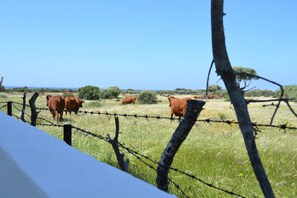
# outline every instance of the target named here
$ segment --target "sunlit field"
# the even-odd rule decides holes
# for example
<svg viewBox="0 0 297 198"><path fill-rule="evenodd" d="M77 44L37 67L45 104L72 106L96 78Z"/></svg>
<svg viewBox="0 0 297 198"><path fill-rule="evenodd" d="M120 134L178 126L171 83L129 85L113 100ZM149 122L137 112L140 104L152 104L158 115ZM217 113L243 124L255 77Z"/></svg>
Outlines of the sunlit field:
<svg viewBox="0 0 297 198"><path fill-rule="evenodd" d="M180 197L233 197L232 195L217 189L215 187L231 192L247 197L263 197L262 193L249 161L241 133L237 124L197 121L187 138L183 143L174 159L172 166L182 172L189 173L194 179L182 173L170 170L169 177L172 181L169 187L170 192ZM179 124L178 120L172 121L168 119L146 118L135 116L119 116L120 133L118 142L150 159L143 158L139 159L125 149L121 149L125 159L129 159L129 172L139 178L156 185L156 167L162 153L173 133ZM258 127L256 141L259 152L276 197L297 197L297 130L293 130L268 127ZM86 101L78 114L64 115L64 120L58 124L69 124L101 136L105 137L109 134L112 138L115 133L115 120L113 115L98 114L98 112L115 114L142 115L170 117L170 110L167 97L158 96L158 104L149 105L139 104L121 105L121 101L115 99L95 101ZM73 146L78 149L99 160L118 167L116 158L111 144L103 140L87 135L79 130L73 129ZM227 120L236 121L236 117L231 104L223 99L214 99L212 100L204 100L206 104L198 119L200 120L223 121ZM252 122L259 124L269 124L275 110L275 106L262 107L263 103L253 103L248 106ZM275 117L273 124L278 125L297 127L297 119L283 102ZM37 125L37 127L58 138L63 139L63 127ZM2 106L6 101L22 102L22 95L18 93L13 94L1 93L0 101ZM55 123L49 111L41 110L38 116ZM39 96L36 102L37 107L46 107L45 94ZM22 106L15 104L13 108L13 114L19 116ZM290 103L293 108L297 111L296 103ZM30 115L30 109L26 106L26 113ZM38 119L38 124L43 124L43 120ZM33 95L28 93L27 101ZM2 107L0 110L6 112L6 107ZM204 182L210 184L214 187L206 186ZM31 121L27 115L26 120Z"/></svg>

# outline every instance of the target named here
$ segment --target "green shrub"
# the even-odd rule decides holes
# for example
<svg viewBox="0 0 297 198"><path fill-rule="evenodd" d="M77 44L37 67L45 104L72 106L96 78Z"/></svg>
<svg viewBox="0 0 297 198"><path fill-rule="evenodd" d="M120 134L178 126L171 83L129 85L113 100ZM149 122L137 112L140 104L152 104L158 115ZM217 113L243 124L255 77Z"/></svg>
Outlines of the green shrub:
<svg viewBox="0 0 297 198"><path fill-rule="evenodd" d="M140 92L138 91L130 88L126 90L123 90L122 93L124 94L136 94Z"/></svg>
<svg viewBox="0 0 297 198"><path fill-rule="evenodd" d="M26 93L30 92L29 93L32 91L27 87L26 86L24 87L18 87L14 88L6 89L6 92L28 92Z"/></svg>
<svg viewBox="0 0 297 198"><path fill-rule="evenodd" d="M229 101L231 101L228 93L225 89L222 93L222 95L225 101L231 102Z"/></svg>
<svg viewBox="0 0 297 198"><path fill-rule="evenodd" d="M297 101L297 85L286 85L288 86L283 86L284 93L284 97L286 97L295 101ZM281 89L277 90L274 92L274 96L276 97L280 97L281 91L279 90Z"/></svg>
<svg viewBox="0 0 297 198"><path fill-rule="evenodd" d="M222 113L218 113L219 119L222 120L226 120L227 118L226 114Z"/></svg>
<svg viewBox="0 0 297 198"><path fill-rule="evenodd" d="M112 87L110 87L107 89L101 91L100 94L101 98L107 99L118 98L119 94L121 93L120 89L116 86Z"/></svg>
<svg viewBox="0 0 297 198"><path fill-rule="evenodd" d="M113 98L118 98L118 97L121 92L122 91L118 88L120 87L114 86L112 87L110 87L107 89L110 94Z"/></svg>
<svg viewBox="0 0 297 198"><path fill-rule="evenodd" d="M269 97L273 96L274 92L273 94L273 91L269 90L265 90L256 89L249 91L245 92L245 96L248 97L261 97L259 96Z"/></svg>
<svg viewBox="0 0 297 198"><path fill-rule="evenodd" d="M112 98L112 94L106 89L105 90L101 90L100 93L100 98L107 99L111 99Z"/></svg>
<svg viewBox="0 0 297 198"><path fill-rule="evenodd" d="M143 91L139 94L138 98L138 102L141 104L156 104L158 101L157 97L157 93L153 91Z"/></svg>
<svg viewBox="0 0 297 198"><path fill-rule="evenodd" d="M62 95L64 98L69 97L74 97L74 93L71 91L66 91L68 92L64 92Z"/></svg>
<svg viewBox="0 0 297 198"><path fill-rule="evenodd" d="M87 86L79 88L78 91L79 98L89 100L99 100L100 98L100 88L95 86L87 85Z"/></svg>

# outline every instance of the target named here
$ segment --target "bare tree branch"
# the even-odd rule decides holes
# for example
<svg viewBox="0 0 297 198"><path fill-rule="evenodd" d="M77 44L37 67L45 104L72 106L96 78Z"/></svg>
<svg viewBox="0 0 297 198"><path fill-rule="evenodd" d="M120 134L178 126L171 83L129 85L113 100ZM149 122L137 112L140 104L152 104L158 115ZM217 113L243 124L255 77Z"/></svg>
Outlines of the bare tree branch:
<svg viewBox="0 0 297 198"><path fill-rule="evenodd" d="M256 103L269 102L280 101L280 100L280 99L274 99L260 100L246 99L246 102L247 104L252 103ZM288 99L286 98L285 98L281 99L282 102L283 101L288 101Z"/></svg>
<svg viewBox="0 0 297 198"><path fill-rule="evenodd" d="M259 155L255 141L254 130L249 114L246 102L242 91L236 82L236 76L234 71L231 66L228 56L227 51L225 44L225 39L223 21L223 16L225 15L223 12L223 8L224 0L211 0L211 10L212 36L213 54L217 72L222 78L228 92L231 101L234 107L235 111L238 121L244 140L247 152L252 166L260 186L265 197L274 197L274 194Z"/></svg>
<svg viewBox="0 0 297 198"><path fill-rule="evenodd" d="M264 80L268 82L276 85L280 87L281 93L279 99L260 100L246 100L247 103L254 102L252 103L259 102L265 102L278 101L277 105L273 105L277 107L276 108L271 119L270 124L271 126L273 123L273 121L282 101L286 103L288 107L294 116L297 117L297 114L290 105L289 103L289 99L287 98L283 98L284 94L283 86L280 84L266 78L260 76L247 73L244 73L252 77L255 77Z"/></svg>
<svg viewBox="0 0 297 198"><path fill-rule="evenodd" d="M210 66L208 73L207 79L206 90L206 96L208 96L208 94L209 80L211 71L214 64L214 59L213 59Z"/></svg>

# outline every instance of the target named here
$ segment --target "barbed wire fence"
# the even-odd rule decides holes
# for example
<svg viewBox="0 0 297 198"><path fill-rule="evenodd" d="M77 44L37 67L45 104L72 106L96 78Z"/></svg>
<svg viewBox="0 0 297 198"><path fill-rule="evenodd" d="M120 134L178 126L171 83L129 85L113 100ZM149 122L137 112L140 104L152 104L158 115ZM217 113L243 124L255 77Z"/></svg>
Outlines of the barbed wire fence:
<svg viewBox="0 0 297 198"><path fill-rule="evenodd" d="M137 151L133 149L129 148L122 143L118 142L119 147L126 151L137 159L151 169L155 171L157 170L155 166L159 165L158 161ZM196 176L192 174L187 173L184 171L177 169L179 168L170 167L170 169L183 175L196 180L202 183L203 184L226 193L240 197L245 197L231 191L226 190L222 188L217 187L200 179ZM139 115L135 115L110 113L102 113L98 112L95 114L91 112L87 112L95 115L104 115L109 117L112 116L116 117L121 116L126 117L143 118L166 119L170 119L172 118L157 116L151 116L147 115L143 116ZM74 126L71 127L77 131L78 131L95 138L99 140L102 140L106 142L106 143L110 143L110 139L109 137L105 137L84 129ZM64 126L62 125L56 124L44 118L40 117L38 117L39 122L40 121L44 121L44 123L42 123L38 122L37 125L41 126L58 127L62 128ZM179 184L172 179L168 178L170 183L178 190L183 197L189 197L184 190L183 191ZM23 105L20 103L16 103L12 105L17 111L21 112L21 109L16 106L17 105ZM17 118L21 120L21 117L15 114L11 115ZM47 110L49 109L43 108L36 108L39 110ZM8 105L2 105L1 108L3 108L7 106ZM26 113L24 114L29 117L30 117L30 115ZM149 164L152 163L153 165Z"/></svg>
<svg viewBox="0 0 297 198"><path fill-rule="evenodd" d="M150 115L130 114L113 113L96 111L78 111L78 113L83 114L97 115L114 116L122 117L129 118L127 117L136 118L144 118L148 120L151 119L161 120L165 120L180 121L179 118L174 117L172 118L168 116ZM286 129L293 130L297 130L297 127L293 126L289 126L291 125L287 123L279 124L280 125L274 124L266 124L253 122L252 125L257 128L263 127L270 128L277 128L285 131ZM238 125L239 124L238 122L234 120L223 119L221 120L208 118L206 119L197 119L197 122L202 122L210 124L213 123L218 123L230 125L234 124ZM38 110L48 111L48 109L46 108L35 108Z"/></svg>
<svg viewBox="0 0 297 198"><path fill-rule="evenodd" d="M103 115L111 117L111 116L115 116L129 118L127 117L136 118L144 118L148 120L151 119L161 120L165 120L180 121L179 118L174 117L172 118L168 116L151 115L147 115L119 113L115 113L96 111L83 111L79 110L78 113L82 114L99 115ZM289 126L291 125L287 123L277 124L266 124L253 122L252 125L256 128L262 127L269 128L277 128L281 130L297 130L297 127L293 126ZM197 122L202 122L210 124L213 123L218 123L230 125L234 124L238 125L239 123L238 122L234 120L224 119L217 119L207 118L205 119L197 119ZM21 103L17 102L13 102L13 107L19 111L22 109L18 108L17 108L15 104L20 105L24 105ZM48 108L36 108L36 110L43 111L48 111ZM5 107L7 106L7 102L0 102L0 103L4 104L0 107L0 109ZM30 107L30 104L25 106ZM31 115L27 114L25 115L29 116ZM263 105L266 106L270 106L268 105Z"/></svg>
<svg viewBox="0 0 297 198"><path fill-rule="evenodd" d="M126 118L130 117L135 118L143 118L149 121L150 119L165 120L172 120L177 121L180 119L163 116L148 115L130 114L111 113L107 112L93 111L79 111L78 113L82 114L99 115L103 115L109 117L109 119L112 117L122 117ZM159 165L158 161L137 151L126 146L122 143L118 141L118 145L121 149L126 151L149 168L155 171L157 170L155 166ZM170 170L174 171L180 174L199 182L204 185L227 194L239 197L246 197L239 194L220 187L214 185L203 180L195 175L171 166ZM297 132L297 127L291 126L287 123L278 125L253 123L253 125L257 131L259 127L273 128L277 128L284 131L289 130L296 130ZM76 126L72 126L72 128L79 132L97 139L105 141L107 143L111 143L110 137L106 137L84 129L80 128ZM197 122L202 122L210 124L213 123L218 123L230 125L234 124L238 125L238 122L233 120L226 120L204 119L197 119ZM63 128L63 125L57 124L39 116L37 125L42 126L54 127L58 127ZM168 178L169 182L179 191L182 197L189 197L184 190L183 191L180 185L170 178ZM17 105L23 105L22 103L16 102L12 102L12 107L18 111L22 113L22 109L18 108ZM0 110L8 106L8 102L0 102ZM48 111L48 108L36 108L36 110L43 111ZM21 117L15 114L11 115L21 120ZM30 117L29 113L25 113L26 117ZM25 105L29 107L31 105Z"/></svg>

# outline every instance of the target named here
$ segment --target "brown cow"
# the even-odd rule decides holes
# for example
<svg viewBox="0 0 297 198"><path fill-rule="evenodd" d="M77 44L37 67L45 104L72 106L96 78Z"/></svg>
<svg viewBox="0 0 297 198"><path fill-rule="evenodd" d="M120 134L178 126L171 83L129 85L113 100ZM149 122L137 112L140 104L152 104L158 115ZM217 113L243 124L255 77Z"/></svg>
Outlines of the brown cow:
<svg viewBox="0 0 297 198"><path fill-rule="evenodd" d="M65 101L63 97L61 96L57 96L47 95L46 97L47 101L47 105L52 115L53 119L57 118L56 119L58 124L58 121L63 119L63 113L65 106Z"/></svg>
<svg viewBox="0 0 297 198"><path fill-rule="evenodd" d="M207 99L209 97L206 95L195 95L194 98L197 99Z"/></svg>
<svg viewBox="0 0 297 198"><path fill-rule="evenodd" d="M71 115L72 110L75 114L77 114L80 107L82 107L82 105L84 102L84 101L78 98L74 97L71 97L69 96L65 98L65 102L66 116L68 111Z"/></svg>
<svg viewBox="0 0 297 198"><path fill-rule="evenodd" d="M122 104L132 104L130 103L135 104L136 100L136 96L126 96L126 97L122 99Z"/></svg>
<svg viewBox="0 0 297 198"><path fill-rule="evenodd" d="M203 95L195 95L194 98L197 99L204 99L206 97Z"/></svg>
<svg viewBox="0 0 297 198"><path fill-rule="evenodd" d="M179 117L179 119L184 116L184 115L186 111L187 104L187 100L191 100L191 98L189 97L180 99L173 96L169 96L168 98L169 102L169 107L171 107L171 119L173 119L173 113L174 115Z"/></svg>

